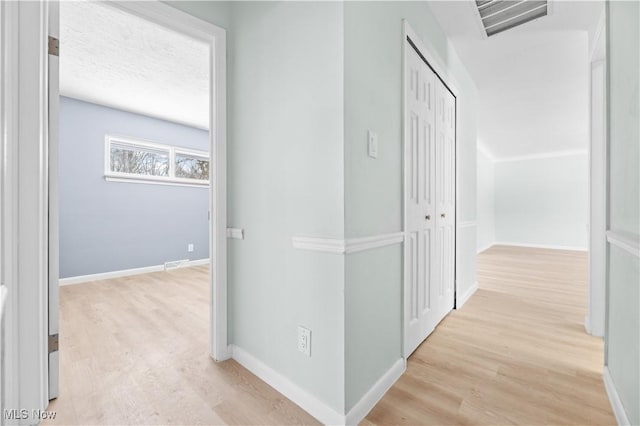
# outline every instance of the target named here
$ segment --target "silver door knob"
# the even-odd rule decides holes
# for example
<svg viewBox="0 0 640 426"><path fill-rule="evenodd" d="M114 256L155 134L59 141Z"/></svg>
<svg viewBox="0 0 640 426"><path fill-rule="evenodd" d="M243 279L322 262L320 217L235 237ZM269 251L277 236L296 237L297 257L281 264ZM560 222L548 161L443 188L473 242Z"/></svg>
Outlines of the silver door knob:
<svg viewBox="0 0 640 426"><path fill-rule="evenodd" d="M441 213L440 217L441 215L441 218L445 218L446 214L445 213Z"/></svg>

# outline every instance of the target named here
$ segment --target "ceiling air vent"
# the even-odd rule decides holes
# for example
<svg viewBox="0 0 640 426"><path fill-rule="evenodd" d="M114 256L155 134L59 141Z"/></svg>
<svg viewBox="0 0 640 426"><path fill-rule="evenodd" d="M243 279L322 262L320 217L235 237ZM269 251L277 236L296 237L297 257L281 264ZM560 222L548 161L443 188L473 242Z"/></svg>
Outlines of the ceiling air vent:
<svg viewBox="0 0 640 426"><path fill-rule="evenodd" d="M475 0L483 26L488 37L522 24L547 15L548 5L546 0Z"/></svg>

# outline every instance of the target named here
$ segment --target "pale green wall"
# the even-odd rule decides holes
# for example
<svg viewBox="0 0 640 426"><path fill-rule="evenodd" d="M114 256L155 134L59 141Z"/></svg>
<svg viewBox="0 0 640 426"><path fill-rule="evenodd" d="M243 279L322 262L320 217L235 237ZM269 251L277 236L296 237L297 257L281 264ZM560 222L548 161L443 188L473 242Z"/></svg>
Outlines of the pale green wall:
<svg viewBox="0 0 640 426"><path fill-rule="evenodd" d="M341 413L346 413L402 354L402 253L400 244L344 256L292 249L291 236L302 235L339 238L369 236L402 230L402 56L402 19L406 17L425 43L456 78L462 96L458 218L462 221L475 221L476 199L476 88L425 2L244 2L224 3L174 2L174 6L228 29L228 225L245 229L245 241L229 241L229 340ZM458 234L459 270L459 291L466 292L475 282L475 227ZM310 359L296 351L296 325L304 325L312 330L312 355ZM379 158L373 161L366 156L366 136L368 128L379 133Z"/></svg>
<svg viewBox="0 0 640 426"><path fill-rule="evenodd" d="M169 1L163 0L163 2L192 15L226 29L229 30L230 18L230 10L231 2L223 1L208 2L198 1Z"/></svg>
<svg viewBox="0 0 640 426"><path fill-rule="evenodd" d="M615 1L607 3L607 49L609 148L609 227L614 231L628 234L632 238L640 238L640 97L639 93L640 79L640 3ZM640 270L639 259L609 243L607 282L608 299L607 303L606 360L612 379L631 424L640 424Z"/></svg>
<svg viewBox="0 0 640 426"><path fill-rule="evenodd" d="M228 275L229 343L238 346L339 412L344 411L344 260L343 256L293 249L292 235L310 235L339 238L344 236L343 172L343 35L342 4L333 2L171 2L173 6L227 29L228 197L228 224L245 230L245 240L228 240ZM311 358L297 351L297 325L304 326L312 330Z"/></svg>
<svg viewBox="0 0 640 426"><path fill-rule="evenodd" d="M640 314L639 310L640 294L640 260L626 252L614 246L610 246L609 253L609 273L608 278L609 284L607 326L606 335L608 352L607 357L607 363L611 376L631 424L640 424Z"/></svg>
<svg viewBox="0 0 640 426"><path fill-rule="evenodd" d="M228 213L230 226L245 228L245 241L230 241L228 266L229 282L230 341L247 351L336 410L342 413L344 402L344 258L335 255L293 249L291 238L295 235L310 235L340 238L344 236L343 169L342 4L329 2L239 2L232 5L229 74ZM312 329L311 358L297 351L297 325Z"/></svg>
<svg viewBox="0 0 640 426"><path fill-rule="evenodd" d="M344 2L345 163L345 235L354 238L402 231L402 47L403 19L407 19L422 40L452 73L460 85L462 132L460 144L459 218L463 221L475 221L476 197L476 130L475 113L476 91L474 84L447 40L426 2ZM346 255L345 309L346 331L346 411L350 409L364 394L402 355L402 256L401 245ZM475 283L475 227L459 232L457 246L461 259L458 268L459 291L464 292ZM367 156L367 130L375 131L378 136L378 159L373 159Z"/></svg>

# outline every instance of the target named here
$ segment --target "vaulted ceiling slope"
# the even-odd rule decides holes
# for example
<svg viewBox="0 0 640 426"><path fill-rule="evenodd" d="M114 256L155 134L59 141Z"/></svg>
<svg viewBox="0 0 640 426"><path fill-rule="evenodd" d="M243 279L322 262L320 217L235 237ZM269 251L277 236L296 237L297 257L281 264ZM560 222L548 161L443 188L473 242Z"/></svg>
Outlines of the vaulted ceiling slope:
<svg viewBox="0 0 640 426"><path fill-rule="evenodd" d="M209 53L207 45L198 41L122 11L113 6L87 1L63 1L60 5L60 93L65 96L201 128L208 129L209 93Z"/></svg>
<svg viewBox="0 0 640 426"><path fill-rule="evenodd" d="M586 151L589 137L589 49L603 11L603 3L598 1L550 1L548 15L487 38L480 20L475 0L457 1L429 1L430 6L477 85L479 95L478 134L480 144L496 159L572 151Z"/></svg>

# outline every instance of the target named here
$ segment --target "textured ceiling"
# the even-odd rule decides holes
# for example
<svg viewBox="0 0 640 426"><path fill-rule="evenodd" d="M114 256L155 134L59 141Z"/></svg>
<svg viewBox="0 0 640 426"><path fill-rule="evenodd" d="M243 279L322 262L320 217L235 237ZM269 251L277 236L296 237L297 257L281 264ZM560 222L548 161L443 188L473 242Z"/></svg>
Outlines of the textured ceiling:
<svg viewBox="0 0 640 426"><path fill-rule="evenodd" d="M428 3L440 24L451 39L455 48L476 84L479 96L478 137L481 144L496 159L587 149L589 133L589 44L603 10L602 1L551 1L549 15L488 38L484 34L473 0L455 2L437 1Z"/></svg>
<svg viewBox="0 0 640 426"><path fill-rule="evenodd" d="M60 93L66 96L201 128L208 129L209 93L209 51L207 45L198 41L103 4L84 1L62 1L60 5L61 30L60 35Z"/></svg>

